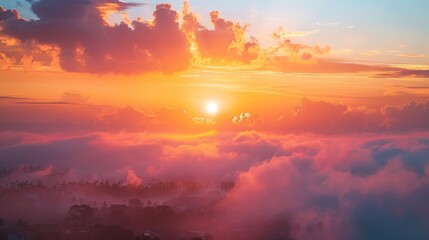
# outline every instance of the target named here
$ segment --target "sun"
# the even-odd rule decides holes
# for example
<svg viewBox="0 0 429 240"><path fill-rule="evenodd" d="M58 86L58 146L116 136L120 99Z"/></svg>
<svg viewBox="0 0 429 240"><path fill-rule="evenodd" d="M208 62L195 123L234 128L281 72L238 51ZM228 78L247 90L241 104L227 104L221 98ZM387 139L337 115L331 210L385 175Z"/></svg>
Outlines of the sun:
<svg viewBox="0 0 429 240"><path fill-rule="evenodd" d="M218 113L219 109L217 102L213 101L211 101L206 103L205 109L208 114L213 115L217 113Z"/></svg>

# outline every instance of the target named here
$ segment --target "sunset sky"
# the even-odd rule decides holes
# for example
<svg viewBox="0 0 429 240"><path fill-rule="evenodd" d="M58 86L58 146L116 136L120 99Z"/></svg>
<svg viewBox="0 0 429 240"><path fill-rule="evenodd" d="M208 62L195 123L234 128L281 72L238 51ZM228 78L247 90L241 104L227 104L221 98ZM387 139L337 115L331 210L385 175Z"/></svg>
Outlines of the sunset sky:
<svg viewBox="0 0 429 240"><path fill-rule="evenodd" d="M15 169L0 177L0 184L27 179L53 184L65 180L113 178L124 179L131 185L144 184L149 179L189 178L204 181L231 179L237 183L231 192L225 193L216 209L223 209L230 214L232 209L243 215L253 216L251 211L274 192L279 193L269 204L266 215L288 210L299 222L322 221L328 229L320 239L428 239L429 207L420 200L429 197L429 1L369 0L356 1L322 0L218 0L153 1L85 0L0 0L0 168ZM43 172L21 173L22 166L42 166ZM355 219L362 219L379 231L368 230ZM372 197L389 201L392 205L381 205ZM322 202L329 211L314 206ZM375 211L362 213L366 206ZM243 205L244 199L255 199ZM289 198L291 192L298 194Z"/></svg>
<svg viewBox="0 0 429 240"><path fill-rule="evenodd" d="M197 116L202 114L207 101L216 100L220 106L220 111L231 115L249 112L265 117L278 117L291 111L303 97L358 107L406 104L411 101L424 101L428 93L427 85L429 54L427 1L399 2L384 1L371 2L305 1L225 1L215 2L193 1L189 2L175 1L160 6L158 16L154 15L159 2L77 1L37 1L32 8L31 1L2 1L1 64L1 95L7 97L29 98L35 102L65 102L64 93L79 99L66 99L67 102L82 101L89 104L123 106L130 105L142 111L157 111L164 106L186 110ZM2 105L10 101L2 99ZM159 18L159 24L152 22Z"/></svg>

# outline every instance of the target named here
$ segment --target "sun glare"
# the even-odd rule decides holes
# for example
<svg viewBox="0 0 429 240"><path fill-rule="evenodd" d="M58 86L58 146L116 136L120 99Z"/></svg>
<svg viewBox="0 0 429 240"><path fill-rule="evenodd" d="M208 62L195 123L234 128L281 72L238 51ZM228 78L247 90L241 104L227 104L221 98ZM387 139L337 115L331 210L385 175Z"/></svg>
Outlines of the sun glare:
<svg viewBox="0 0 429 240"><path fill-rule="evenodd" d="M219 107L218 109L218 105L215 101L211 101L206 103L206 107L205 108L207 113L213 115L217 113L218 113Z"/></svg>

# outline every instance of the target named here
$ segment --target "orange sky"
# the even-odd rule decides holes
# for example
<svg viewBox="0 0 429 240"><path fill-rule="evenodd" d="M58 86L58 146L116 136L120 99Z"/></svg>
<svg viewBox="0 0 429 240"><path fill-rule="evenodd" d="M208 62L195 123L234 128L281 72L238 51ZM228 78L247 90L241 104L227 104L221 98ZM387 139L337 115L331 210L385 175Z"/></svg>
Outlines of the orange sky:
<svg viewBox="0 0 429 240"><path fill-rule="evenodd" d="M152 7L153 15L146 20L135 16L134 8L142 7L139 3L122 2L116 0L85 5L75 5L65 2L57 3L46 0L33 4L31 12L1 8L0 61L0 88L1 104L8 109L17 104L25 105L29 110L37 104L53 105L70 104L104 106L111 111L129 106L150 115L165 108L185 110L189 117L232 118L247 113L269 122L292 115L305 98L314 101L320 101L347 106L348 111L375 111L383 115L383 108L390 106L398 108L413 101L424 103L429 95L428 66L405 57L401 65L390 62L371 61L372 54L359 54L354 62L349 56L342 58L340 52L345 49L333 45L309 43L305 37L310 36L312 31L290 31L280 25L267 34L271 41L260 40L251 35L252 26L240 19L226 19L221 12L214 9L205 17L192 10L192 4L185 0L180 9L175 9L176 4L160 4ZM220 112L215 116L206 114L205 105L210 101L216 101ZM368 61L362 61L362 56L368 56Z"/></svg>

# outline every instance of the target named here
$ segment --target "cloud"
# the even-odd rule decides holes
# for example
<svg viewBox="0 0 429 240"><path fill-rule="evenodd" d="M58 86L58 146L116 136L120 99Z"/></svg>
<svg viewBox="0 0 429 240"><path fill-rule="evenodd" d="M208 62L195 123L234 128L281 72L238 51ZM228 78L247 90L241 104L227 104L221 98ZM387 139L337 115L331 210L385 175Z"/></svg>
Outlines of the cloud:
<svg viewBox="0 0 429 240"><path fill-rule="evenodd" d="M277 28L272 34L272 37L275 39L287 39L295 37L305 37L314 33L318 32L318 30L309 31L303 32L304 31L292 32L288 31L282 27Z"/></svg>
<svg viewBox="0 0 429 240"><path fill-rule="evenodd" d="M0 100L31 100L28 98L19 97L11 96L0 96Z"/></svg>
<svg viewBox="0 0 429 240"><path fill-rule="evenodd" d="M125 108L118 109L116 113L109 114L103 115L101 121L105 126L105 128L111 131L125 130L132 131L140 131L144 129L144 126L148 119L145 113L139 111L130 106L126 106Z"/></svg>
<svg viewBox="0 0 429 240"><path fill-rule="evenodd" d="M15 65L16 61L15 59L8 56L5 53L1 52L0 53L0 70L5 70L10 69Z"/></svg>
<svg viewBox="0 0 429 240"><path fill-rule="evenodd" d="M279 234L296 239L374 239L387 238L395 240L408 236L415 239L423 239L428 233L427 197L429 197L429 141L427 132L391 134L347 134L334 136L320 135L266 133L252 131L235 133L219 133L214 132L198 135L186 135L131 133L106 134L96 133L78 136L21 133L9 132L7 139L18 139L0 147L0 160L5 171L0 175L0 183L4 185L16 180L42 181L45 185L67 181L107 179L116 181L122 179L133 186L144 185L152 178L161 180L188 179L208 184L204 192L221 191L214 186L228 179L234 183L228 191L216 193L216 201L205 202L197 209L207 209L211 219L223 220L213 228L215 234L234 231L238 229L248 233L248 239L278 239Z"/></svg>
<svg viewBox="0 0 429 240"><path fill-rule="evenodd" d="M1 151L4 154L1 159L3 168L13 168L21 166L49 166L52 162L53 172L53 176L47 176L45 180L49 183L58 180L56 175L60 174L67 181L73 181L84 178L109 178L118 180L127 177L129 166L138 167L140 162L138 159L155 159L160 153L160 146L149 142L143 142L135 144L114 144L104 141L103 135L91 134L77 137L59 137L43 140L44 138L39 135L39 142L25 141L20 144L9 145L2 148ZM85 166L83 170L79 166ZM99 170L107 172L99 172ZM26 179L25 175L22 179Z"/></svg>
<svg viewBox="0 0 429 240"><path fill-rule="evenodd" d="M201 57L200 61L207 61L213 64L250 64L258 58L261 50L259 44L255 38L249 38L246 36L249 26L227 20L221 17L219 11L212 11L210 14L210 20L214 28L211 30L201 25L198 20L195 14L191 12L188 2L185 0L183 12L183 28L188 34L190 40L195 42L198 49L197 52Z"/></svg>
<svg viewBox="0 0 429 240"><path fill-rule="evenodd" d="M412 129L419 129L424 130L429 129L429 124L427 120L429 119L429 101L421 103L412 102L400 107L396 107L388 106L384 108L384 113L386 117L386 121L385 122L390 129L397 130L403 130L401 131Z"/></svg>
<svg viewBox="0 0 429 240"><path fill-rule="evenodd" d="M274 109L271 116L260 116L256 113L244 112L237 114L231 114L225 113L209 119L198 117L180 108L176 109L165 107L157 111L138 110L131 106L122 107L94 105L84 102L87 98L75 93L66 93L60 96L58 101L43 102L36 99L17 98L6 96L0 97L1 102L0 111L5 114L0 115L0 130L47 132L86 132L90 131L113 132L125 131L130 132L143 132L160 133L164 132L177 133L198 133L213 130L221 132L235 132L256 130L268 132L334 134L356 133L409 132L420 130L429 130L429 125L425 122L428 117L428 102L412 102L402 106L387 106L381 107L366 105L353 107L340 103L313 100L308 98L302 98L300 104L290 111L285 111L281 108Z"/></svg>
<svg viewBox="0 0 429 240"><path fill-rule="evenodd" d="M278 118L265 118L252 113L242 113L236 116L219 117L215 126L220 131L230 131L259 130L271 132L296 133L340 134L349 133L359 133L366 132L370 133L393 132L424 130L428 130L429 126L426 124L427 106L427 102L416 103L412 102L403 106L393 106L377 107L366 105L355 107L351 107L345 104L314 100L303 97L299 105L292 111L284 112L277 110Z"/></svg>
<svg viewBox="0 0 429 240"><path fill-rule="evenodd" d="M291 115L284 117L283 121L284 127L290 131L299 132L301 131L306 132L329 133L335 133L371 131L376 131L381 129L382 122L382 118L380 113L368 111L368 112L361 110L354 110L343 104L336 104L320 101L313 101L304 97L299 105Z"/></svg>
<svg viewBox="0 0 429 240"><path fill-rule="evenodd" d="M228 219L225 226L251 228L250 239L274 239L284 233L292 239L311 239L316 237L320 239L402 239L404 235L417 239L423 239L428 233L426 229L428 218L421 210L426 208L422 197L429 194L428 161L424 159L428 156L427 143L419 143L413 151L407 146L400 146L405 142L410 145L414 144L414 137L404 137L402 142L399 136L387 137L388 145L374 149L371 143L382 141L382 138L360 137L331 138L327 139L314 138L320 148L314 156L301 153L288 156L274 157L270 160L254 166L249 170L240 174L235 186L220 203L218 211L225 212L224 219ZM422 172L421 176L406 166L412 161L424 161L420 167ZM370 170L370 174L363 175L355 169ZM382 152L394 152L400 150L401 154L386 155ZM304 145L309 144L301 138L296 140ZM381 166L377 164L382 158L384 162ZM252 222L247 219L259 219ZM292 146L289 141L285 146ZM270 225L263 225L266 221ZM378 165L374 170L374 165Z"/></svg>
<svg viewBox="0 0 429 240"><path fill-rule="evenodd" d="M188 1L184 1L180 22L178 13L168 4L157 4L152 20L146 21L129 19L126 10L141 5L137 3L128 3L117 0L76 1L64 0L31 1L32 11L39 19L29 20L22 19L16 10L0 9L0 61L3 70L15 68L26 70L60 70L101 74L111 73L128 74L141 74L153 72L171 73L185 71L191 67L213 65L218 66L243 67L258 70L265 70L287 72L324 73L368 73L375 77L427 77L426 70L415 70L385 66L376 66L365 64L348 63L337 59L327 59L331 50L331 46L311 45L294 42L289 38L306 36L315 32L289 32L282 28L277 29L272 35L277 42L275 46L262 48L257 39L247 35L250 25L221 18L220 11L212 11L209 16L213 29L202 25L197 14L192 12ZM123 21L112 26L107 20L112 12L122 14Z"/></svg>
<svg viewBox="0 0 429 240"><path fill-rule="evenodd" d="M16 38L25 43L35 41L40 44L54 45L59 48L59 62L63 70L77 72L104 73L111 72L129 74L152 72L163 72L168 73L187 69L190 57L189 46L185 34L179 30L178 16L176 12L172 10L170 4L158 4L153 14L154 18L152 23L146 22L133 21L131 27L124 23L111 26L103 18L103 14L109 11L121 11L136 5L135 3L126 3L115 0L92 1L42 0L33 3L32 9L39 19L29 21L19 18L17 14L13 15L9 10L1 10L3 32L9 36Z"/></svg>
<svg viewBox="0 0 429 240"><path fill-rule="evenodd" d="M128 170L128 172L126 180L126 184L129 186L138 186L142 184L143 183L142 179L137 176L133 170Z"/></svg>
<svg viewBox="0 0 429 240"><path fill-rule="evenodd" d="M291 33L287 31L280 27L271 34L273 38L278 41L278 45L269 50L270 55L281 55L285 56L286 61L289 62L299 63L304 62L312 62L316 61L314 57L326 54L330 51L330 46L324 46L322 47L317 45L313 46L302 44L297 43L293 43L290 39L291 37L302 36L306 35L303 33Z"/></svg>
<svg viewBox="0 0 429 240"><path fill-rule="evenodd" d="M0 6L0 21L3 21L11 19L17 19L19 18L19 14L17 10L10 10L4 9L4 8Z"/></svg>
<svg viewBox="0 0 429 240"><path fill-rule="evenodd" d="M136 109L131 106L121 107L98 105L82 102L88 98L72 93L67 93L59 96L60 100L56 101L43 102L36 99L25 99L9 97L5 96L0 99L3 103L0 108L3 113L0 117L0 130L30 131L41 132L75 132L79 133L95 131L112 132L118 132L122 131L133 132L140 132L144 131L157 132L198 132L208 130L208 126L196 126L192 118L182 109L163 108L158 111L153 112L149 111L144 112ZM63 100L70 100L66 102Z"/></svg>
<svg viewBox="0 0 429 240"><path fill-rule="evenodd" d="M3 62L2 69L13 69L30 70L34 69L39 70L56 70L59 68L58 63L58 55L59 51L56 47L44 44L39 44L33 41L21 42L5 33L4 25L17 23L15 22L22 20L19 14L16 10L6 10L0 7L0 29L0 54L1 62Z"/></svg>
<svg viewBox="0 0 429 240"><path fill-rule="evenodd" d="M402 106L386 106L380 109L362 108L352 108L343 104L336 104L320 101L315 101L305 98L303 98L299 107L290 115L285 115L282 119L279 125L274 128L285 130L289 132L295 132L332 133L382 132L392 132L425 130L429 130L429 125L425 119L429 119L429 101L420 103L412 102Z"/></svg>
<svg viewBox="0 0 429 240"><path fill-rule="evenodd" d="M229 180L234 179L237 173L248 169L253 165L270 159L274 156L290 155L288 151L284 150L281 139L266 139L264 134L255 132L231 133L223 133L209 132L204 134L190 135L184 135L119 132L115 133L88 133L84 135L74 136L66 134L37 134L21 132L2 132L2 143L0 147L2 167L8 169L37 166L44 168L50 166L52 174L33 179L50 182L55 181L60 173L68 181L76 181L81 178L88 179L138 179L130 173L130 170L143 181L154 178L164 180L179 178L207 180L216 179L220 180L225 179ZM5 184L11 179L5 175L0 181ZM32 180L23 175L22 179Z"/></svg>
<svg viewBox="0 0 429 240"><path fill-rule="evenodd" d="M72 103L61 101L47 101L43 102L39 101L16 101L18 102L13 102L14 104L18 104L35 105L63 105L74 104Z"/></svg>
<svg viewBox="0 0 429 240"><path fill-rule="evenodd" d="M377 77L390 78L402 78L406 77L411 78L409 77L416 78L428 78L429 76L429 70L424 70L404 69L395 69L397 70L380 73L376 75Z"/></svg>
<svg viewBox="0 0 429 240"><path fill-rule="evenodd" d="M384 66L380 66L368 65L344 61L336 59L320 58L317 56L324 53L320 53L321 46L309 46L309 55L302 55L306 51L300 53L300 49L305 49L305 47L300 47L299 43L297 47L287 48L287 51L292 51L292 59L283 53L279 55L273 55L266 59L264 63L261 67L261 69L266 70L278 71L290 73L296 72L301 73L360 73L368 75L371 77L381 77L388 72L400 70L399 68ZM287 44L293 46L295 43L290 42ZM312 48L317 50L312 54ZM294 49L298 49L298 51L293 52ZM326 51L328 48L324 47Z"/></svg>

